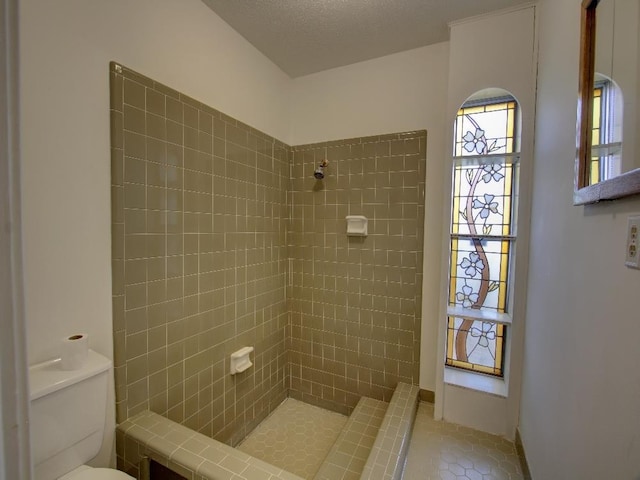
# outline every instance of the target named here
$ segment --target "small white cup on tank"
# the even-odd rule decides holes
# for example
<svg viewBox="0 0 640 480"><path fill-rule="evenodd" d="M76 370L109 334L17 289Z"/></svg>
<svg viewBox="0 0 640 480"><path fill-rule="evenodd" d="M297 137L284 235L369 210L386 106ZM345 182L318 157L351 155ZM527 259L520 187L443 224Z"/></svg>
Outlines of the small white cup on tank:
<svg viewBox="0 0 640 480"><path fill-rule="evenodd" d="M86 361L88 356L88 334L75 334L70 336L63 338L61 344L61 361L60 365L62 370L76 370L82 368Z"/></svg>

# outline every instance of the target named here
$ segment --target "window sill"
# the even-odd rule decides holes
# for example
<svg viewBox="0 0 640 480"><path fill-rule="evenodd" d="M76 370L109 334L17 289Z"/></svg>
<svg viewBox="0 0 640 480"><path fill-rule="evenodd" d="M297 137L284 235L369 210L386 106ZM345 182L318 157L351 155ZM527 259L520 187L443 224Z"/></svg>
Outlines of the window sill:
<svg viewBox="0 0 640 480"><path fill-rule="evenodd" d="M505 398L508 396L507 384L504 379L462 370L445 366L444 377L444 384L456 386Z"/></svg>
<svg viewBox="0 0 640 480"><path fill-rule="evenodd" d="M483 166L489 163L503 163L507 165L513 165L519 162L520 155L519 151L512 153L485 154L475 155L471 155L453 156L454 163L455 162L465 166Z"/></svg>
<svg viewBox="0 0 640 480"><path fill-rule="evenodd" d="M471 319L506 325L512 325L512 318L509 314L496 312L491 310L473 309L465 308L458 306L447 306L447 315L451 317L466 318Z"/></svg>

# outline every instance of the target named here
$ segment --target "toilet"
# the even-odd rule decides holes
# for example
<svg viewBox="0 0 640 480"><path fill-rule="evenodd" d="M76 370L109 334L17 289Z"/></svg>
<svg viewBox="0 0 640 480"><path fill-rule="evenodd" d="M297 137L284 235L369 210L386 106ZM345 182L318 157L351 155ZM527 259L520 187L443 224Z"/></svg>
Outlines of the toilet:
<svg viewBox="0 0 640 480"><path fill-rule="evenodd" d="M102 445L105 430L109 377L113 365L109 359L89 349L87 360L80 369L69 371L62 370L60 358L34 365L29 368L30 402L31 453L35 469L35 480L134 480L131 476L117 470L108 468L94 468L83 464L96 456Z"/></svg>
<svg viewBox="0 0 640 480"><path fill-rule="evenodd" d="M109 468L95 468L83 465L61 477L57 480L127 480L136 479L120 471Z"/></svg>

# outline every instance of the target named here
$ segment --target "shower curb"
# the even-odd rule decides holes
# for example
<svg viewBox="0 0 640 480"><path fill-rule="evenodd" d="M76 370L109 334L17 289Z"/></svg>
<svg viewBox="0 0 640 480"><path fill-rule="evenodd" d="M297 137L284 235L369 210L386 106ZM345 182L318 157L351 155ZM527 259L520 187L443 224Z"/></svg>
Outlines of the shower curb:
<svg viewBox="0 0 640 480"><path fill-rule="evenodd" d="M365 480L397 480L401 479L404 468L408 447L417 410L419 394L419 387L403 383L398 383L388 407L360 479Z"/></svg>
<svg viewBox="0 0 640 480"><path fill-rule="evenodd" d="M340 434L319 469L313 480L359 480L374 443L389 403L366 397L362 397L348 419Z"/></svg>

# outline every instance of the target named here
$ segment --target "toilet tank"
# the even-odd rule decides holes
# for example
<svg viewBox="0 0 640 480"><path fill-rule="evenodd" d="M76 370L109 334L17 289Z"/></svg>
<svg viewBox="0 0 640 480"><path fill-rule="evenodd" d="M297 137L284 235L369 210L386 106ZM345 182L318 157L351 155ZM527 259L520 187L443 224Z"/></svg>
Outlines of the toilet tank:
<svg viewBox="0 0 640 480"><path fill-rule="evenodd" d="M37 480L54 480L98 455L102 443L106 418L108 380L112 364L109 359L89 349L88 357L83 367L77 370L65 371L60 368L60 358L29 367L31 452Z"/></svg>

